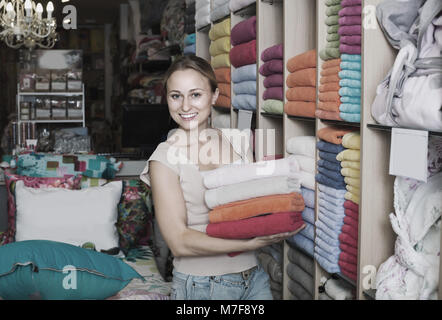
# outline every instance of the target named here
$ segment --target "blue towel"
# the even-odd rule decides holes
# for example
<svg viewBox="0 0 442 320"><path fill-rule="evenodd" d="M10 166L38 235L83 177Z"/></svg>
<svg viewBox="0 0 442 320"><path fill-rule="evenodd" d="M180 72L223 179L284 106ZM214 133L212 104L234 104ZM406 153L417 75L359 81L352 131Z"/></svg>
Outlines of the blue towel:
<svg viewBox="0 0 442 320"><path fill-rule="evenodd" d="M338 247L340 246L340 241L336 239L334 239L329 236L323 231L320 229L316 228L316 237L319 237L324 241L331 246Z"/></svg>
<svg viewBox="0 0 442 320"><path fill-rule="evenodd" d="M360 113L361 108L360 104L350 104L344 103L339 106L339 110L342 112L347 113Z"/></svg>
<svg viewBox="0 0 442 320"><path fill-rule="evenodd" d="M310 224L314 224L315 218L315 210L312 208L306 206L304 210L302 212L302 217L304 221L310 223Z"/></svg>
<svg viewBox="0 0 442 320"><path fill-rule="evenodd" d="M331 187L338 189L346 189L346 185L345 182L338 182L328 177L321 173L319 173L315 175L315 180L319 183L324 184Z"/></svg>
<svg viewBox="0 0 442 320"><path fill-rule="evenodd" d="M232 78L232 82L236 83L244 81L256 81L257 77L256 71L257 65L255 64L251 64L249 65L245 65L239 68L233 68L232 75L231 80Z"/></svg>
<svg viewBox="0 0 442 320"><path fill-rule="evenodd" d="M344 198L344 196L346 192L345 190L340 190L333 188L320 184L318 184L318 187L320 191L336 198Z"/></svg>
<svg viewBox="0 0 442 320"><path fill-rule="evenodd" d="M194 33L190 34L189 34L185 37L184 41L184 45L187 46L193 44L197 43L196 42L196 34Z"/></svg>
<svg viewBox="0 0 442 320"><path fill-rule="evenodd" d="M315 253L316 253L324 258L329 262L333 264L338 264L339 260L339 254L331 253L327 251L320 247L321 246L316 245L315 248Z"/></svg>
<svg viewBox="0 0 442 320"><path fill-rule="evenodd" d="M339 236L341 232L339 229L339 231L332 228L324 224L321 220L317 220L315 224L317 228L321 229L323 231L331 238L335 240L339 241Z"/></svg>
<svg viewBox="0 0 442 320"><path fill-rule="evenodd" d="M310 208L314 208L315 206L315 191L304 187L301 187L301 193L304 199L305 206Z"/></svg>
<svg viewBox="0 0 442 320"><path fill-rule="evenodd" d="M340 66L341 70L353 70L360 71L361 69L361 64L360 62L356 62L344 61L341 60Z"/></svg>
<svg viewBox="0 0 442 320"><path fill-rule="evenodd" d="M360 104L361 102L361 98L359 97L343 96L342 95L340 99L341 103Z"/></svg>
<svg viewBox="0 0 442 320"><path fill-rule="evenodd" d="M323 140L319 140L316 145L319 150L337 154L344 150L346 149L340 144L334 144Z"/></svg>
<svg viewBox="0 0 442 320"><path fill-rule="evenodd" d="M303 250L307 253L312 257L313 257L314 253L314 241L311 240L298 233L298 234L295 235L287 239L288 242L296 247L297 247Z"/></svg>
<svg viewBox="0 0 442 320"><path fill-rule="evenodd" d="M315 259L318 263L326 272L331 273L340 273L340 268L338 264L333 264L331 263L326 259L320 255L316 253L315 252L314 257Z"/></svg>
<svg viewBox="0 0 442 320"><path fill-rule="evenodd" d="M232 105L235 109L250 110L256 110L256 95L241 94L239 95L235 95L232 100Z"/></svg>
<svg viewBox="0 0 442 320"><path fill-rule="evenodd" d="M357 62L361 62L361 55L357 54L342 54L341 57L341 61Z"/></svg>
<svg viewBox="0 0 442 320"><path fill-rule="evenodd" d="M337 171L333 171L320 166L317 167L318 172L324 175L333 180L337 183L343 183L344 181L344 177L341 173Z"/></svg>
<svg viewBox="0 0 442 320"><path fill-rule="evenodd" d="M329 160L319 159L318 162L318 166L320 166L328 169L334 171L338 171L340 172L342 168L340 164L341 163L336 163L328 161Z"/></svg>
<svg viewBox="0 0 442 320"><path fill-rule="evenodd" d="M345 196L337 197L333 196L321 191L319 191L319 199L323 199L328 202L338 207L342 206L343 208L344 202L347 200L343 197ZM342 191L344 191L343 189Z"/></svg>
<svg viewBox="0 0 442 320"><path fill-rule="evenodd" d="M332 229L338 229L336 230L342 229L343 224L343 217L341 222L337 222L331 219L322 212L320 211L318 214L318 219L324 223L326 225Z"/></svg>
<svg viewBox="0 0 442 320"><path fill-rule="evenodd" d="M342 79L350 79L361 80L361 73L360 71L348 70L341 70L338 74L341 80Z"/></svg>
<svg viewBox="0 0 442 320"><path fill-rule="evenodd" d="M305 222L306 225L307 226L298 233L301 234L307 238L313 241L314 241L314 225L311 224L307 222Z"/></svg>
<svg viewBox="0 0 442 320"><path fill-rule="evenodd" d="M361 90L360 88L348 87L341 87L339 91L339 95L342 96L360 97L361 95Z"/></svg>
<svg viewBox="0 0 442 320"><path fill-rule="evenodd" d="M320 237L318 235L315 240L315 245L330 253L331 254L338 255L340 254L341 250L339 246L333 246L329 244Z"/></svg>
<svg viewBox="0 0 442 320"><path fill-rule="evenodd" d="M243 81L241 82L233 83L233 91L236 95L243 94L247 94L256 95L256 81Z"/></svg>
<svg viewBox="0 0 442 320"><path fill-rule="evenodd" d="M339 82L340 87L350 87L361 88L361 82L360 80L350 79L341 79Z"/></svg>
<svg viewBox="0 0 442 320"><path fill-rule="evenodd" d="M328 152L323 151L319 151L319 158L325 160L339 164L340 164L340 160L339 162L336 158L336 154Z"/></svg>
<svg viewBox="0 0 442 320"><path fill-rule="evenodd" d="M360 122L361 118L360 114L358 113L352 113L340 112L340 116L342 120L349 122L356 122L356 123Z"/></svg>
<svg viewBox="0 0 442 320"><path fill-rule="evenodd" d="M320 212L322 215L326 217L330 220L334 222L334 224L338 224L343 223L343 221L346 216L345 214L336 214L336 213L331 211L324 207L319 207L319 211L318 216Z"/></svg>
<svg viewBox="0 0 442 320"><path fill-rule="evenodd" d="M190 45L189 45L185 47L184 46L183 53L185 55L195 55L196 53L196 44L192 44Z"/></svg>
<svg viewBox="0 0 442 320"><path fill-rule="evenodd" d="M318 200L318 205L320 205L329 211L336 214L337 215L341 215L345 214L345 208L342 206L336 206L329 202L321 198L319 199Z"/></svg>

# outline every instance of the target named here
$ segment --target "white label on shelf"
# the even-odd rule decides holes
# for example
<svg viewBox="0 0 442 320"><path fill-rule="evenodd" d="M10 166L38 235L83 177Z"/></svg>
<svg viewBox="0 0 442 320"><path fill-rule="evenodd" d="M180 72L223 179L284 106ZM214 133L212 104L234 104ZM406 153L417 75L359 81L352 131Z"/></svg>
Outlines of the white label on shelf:
<svg viewBox="0 0 442 320"><path fill-rule="evenodd" d="M41 83L36 83L36 90L40 90L42 91L44 90L49 91L49 83L45 82L47 83L43 83L43 82Z"/></svg>
<svg viewBox="0 0 442 320"><path fill-rule="evenodd" d="M61 91L65 91L66 89L66 83L62 82L52 82L52 89L54 90Z"/></svg>
<svg viewBox="0 0 442 320"><path fill-rule="evenodd" d="M428 131L415 130L396 128L392 128L390 158L390 166L389 171L390 175L400 176L415 179L420 181L427 182L427 171L428 135Z"/></svg>
<svg viewBox="0 0 442 320"><path fill-rule="evenodd" d="M252 120L253 112L248 110L240 110L242 109L238 110L238 124L237 128L241 130L250 129L251 129L251 124Z"/></svg>

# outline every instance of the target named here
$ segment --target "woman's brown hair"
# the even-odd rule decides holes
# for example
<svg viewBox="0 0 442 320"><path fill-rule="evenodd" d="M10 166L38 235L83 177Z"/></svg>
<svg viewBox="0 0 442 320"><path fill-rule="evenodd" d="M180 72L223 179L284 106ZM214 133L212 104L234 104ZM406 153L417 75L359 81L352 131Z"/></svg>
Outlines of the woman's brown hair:
<svg viewBox="0 0 442 320"><path fill-rule="evenodd" d="M208 79L212 92L215 92L218 87L218 85L215 74L212 67L206 60L194 55L186 55L188 56L183 56L174 61L167 71L165 75L163 84L165 92L167 92L167 82L170 76L176 71L190 69L192 69L198 72Z"/></svg>

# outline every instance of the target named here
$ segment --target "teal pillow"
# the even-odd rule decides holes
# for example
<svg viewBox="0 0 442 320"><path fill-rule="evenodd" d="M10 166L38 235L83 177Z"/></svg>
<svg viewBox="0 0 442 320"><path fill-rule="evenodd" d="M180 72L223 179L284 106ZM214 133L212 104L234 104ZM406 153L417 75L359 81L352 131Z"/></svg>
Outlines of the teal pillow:
<svg viewBox="0 0 442 320"><path fill-rule="evenodd" d="M45 240L29 240L11 243L0 247L0 297L4 299L22 300L33 299L64 300L95 299L105 299L114 295L124 288L132 279L137 278L144 279L133 268L116 257L64 243Z"/></svg>

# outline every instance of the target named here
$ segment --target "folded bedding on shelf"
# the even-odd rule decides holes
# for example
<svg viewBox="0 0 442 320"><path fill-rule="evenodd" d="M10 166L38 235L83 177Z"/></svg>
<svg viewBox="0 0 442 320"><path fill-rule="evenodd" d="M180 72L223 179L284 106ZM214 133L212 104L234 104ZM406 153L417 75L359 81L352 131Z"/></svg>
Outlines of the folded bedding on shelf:
<svg viewBox="0 0 442 320"><path fill-rule="evenodd" d="M325 250L319 246L317 244L315 247L315 253L316 253L320 256L328 261L329 263L334 264L338 264L339 260L339 254L330 253Z"/></svg>
<svg viewBox="0 0 442 320"><path fill-rule="evenodd" d="M318 162L318 166L334 171L340 171L342 168L339 162L333 162L323 159L319 159Z"/></svg>
<svg viewBox="0 0 442 320"><path fill-rule="evenodd" d="M297 161L299 165L300 170L303 171L314 174L315 172L315 161L313 158L301 155L294 155L294 157Z"/></svg>
<svg viewBox="0 0 442 320"><path fill-rule="evenodd" d="M355 212L359 212L359 205L356 204L351 201L346 201L344 204L344 208L351 210Z"/></svg>
<svg viewBox="0 0 442 320"><path fill-rule="evenodd" d="M230 37L226 36L213 41L211 41L209 48L209 52L211 56L215 56L219 54L228 53L230 52L231 45L230 42Z"/></svg>
<svg viewBox="0 0 442 320"><path fill-rule="evenodd" d="M361 98L359 97L341 96L341 97L341 102L347 104L360 104L361 102Z"/></svg>
<svg viewBox="0 0 442 320"><path fill-rule="evenodd" d="M278 100L282 102L284 98L283 87L272 87L264 90L263 95L263 99L266 100L271 99Z"/></svg>
<svg viewBox="0 0 442 320"><path fill-rule="evenodd" d="M338 33L337 32L335 33L328 33L326 36L326 40L329 41L336 41L340 40L340 37ZM329 61L328 59L327 61Z"/></svg>
<svg viewBox="0 0 442 320"><path fill-rule="evenodd" d="M283 58L283 44L278 44L265 49L261 54L261 60L265 62L272 60L282 60ZM282 68L281 67L281 72L283 72Z"/></svg>
<svg viewBox="0 0 442 320"><path fill-rule="evenodd" d="M284 83L284 79L283 74L272 74L266 77L265 78L263 82L265 88L276 87L283 87Z"/></svg>
<svg viewBox="0 0 442 320"><path fill-rule="evenodd" d="M350 185L346 185L346 187L347 191L348 191L355 194L356 195L360 195L360 188L355 187Z"/></svg>
<svg viewBox="0 0 442 320"><path fill-rule="evenodd" d="M230 18L229 18L217 23L212 25L212 26L209 32L209 40L214 41L220 38L226 37L230 37L231 33L231 22Z"/></svg>
<svg viewBox="0 0 442 320"><path fill-rule="evenodd" d="M360 88L348 87L341 87L341 88L339 91L339 95L342 96L359 97L361 96L361 90Z"/></svg>
<svg viewBox="0 0 442 320"><path fill-rule="evenodd" d="M196 44L190 44L192 45L188 45L184 47L183 51L183 55L188 55L197 53L196 52Z"/></svg>
<svg viewBox="0 0 442 320"><path fill-rule="evenodd" d="M354 55L346 54L342 54L341 59L342 61L353 62L361 62L361 55Z"/></svg>
<svg viewBox="0 0 442 320"><path fill-rule="evenodd" d="M339 83L339 82L341 79L342 78L338 75L330 75L332 76L328 76L320 77L320 85L330 83Z"/></svg>
<svg viewBox="0 0 442 320"><path fill-rule="evenodd" d="M361 82L360 80L350 79L341 79L339 82L339 86L344 87L344 86L347 87L361 88Z"/></svg>
<svg viewBox="0 0 442 320"><path fill-rule="evenodd" d="M341 218L341 221L336 221L332 219L331 219L321 211L320 211L318 215L318 219L331 228L336 229L338 229L342 227L344 223L343 222L343 218Z"/></svg>
<svg viewBox="0 0 442 320"><path fill-rule="evenodd" d="M352 274L351 279L354 279L357 272L357 264L355 263L351 263L344 261L340 260L339 263L338 263L341 268L342 271L344 271L344 270L351 274Z"/></svg>
<svg viewBox="0 0 442 320"><path fill-rule="evenodd" d="M359 217L359 215L358 211L356 211L349 209L346 208L345 211L346 216L352 219L352 221L358 221ZM356 227L355 223L354 225L353 223L352 226ZM352 200L347 200L350 201ZM348 224L350 224L349 222Z"/></svg>
<svg viewBox="0 0 442 320"><path fill-rule="evenodd" d="M220 94L219 93L218 99L216 101L214 105L218 107L231 108L231 98L227 96Z"/></svg>
<svg viewBox="0 0 442 320"><path fill-rule="evenodd" d="M230 98L231 96L231 87L230 83L218 83L218 87L219 91L220 94L226 96Z"/></svg>
<svg viewBox="0 0 442 320"><path fill-rule="evenodd" d="M315 118L316 103L314 102L298 101L287 101L284 105L284 112L289 115L296 116L312 118Z"/></svg>
<svg viewBox="0 0 442 320"><path fill-rule="evenodd" d="M334 240L338 241L341 233L341 230L339 229L336 230L331 228L320 220L317 220L315 223L317 229L315 230L319 229L323 231L328 237Z"/></svg>
<svg viewBox="0 0 442 320"><path fill-rule="evenodd" d="M318 203L322 208L324 208L334 214L339 215L345 215L345 209L344 207L339 205L339 206L333 204L327 201L322 198L319 198Z"/></svg>
<svg viewBox="0 0 442 320"><path fill-rule="evenodd" d="M353 129L349 129L340 127L332 126L328 126L318 130L317 134L320 139L331 143L338 144L342 144L342 140L344 135L353 131L355 130Z"/></svg>
<svg viewBox="0 0 442 320"><path fill-rule="evenodd" d="M333 163L340 164L340 160L339 162L336 158L336 154L323 151L319 151L319 158L325 160L326 160Z"/></svg>
<svg viewBox="0 0 442 320"><path fill-rule="evenodd" d="M360 150L360 134L357 132L351 132L344 135L342 140L342 144L345 148L349 149L353 149Z"/></svg>
<svg viewBox="0 0 442 320"><path fill-rule="evenodd" d="M245 81L255 81L256 83L257 73L257 66L255 62L254 64L246 65L242 66L238 68L234 68L232 72L232 82L237 83Z"/></svg>
<svg viewBox="0 0 442 320"><path fill-rule="evenodd" d="M295 155L303 155L309 157L313 159L315 158L316 148L315 150L316 141L316 137L314 136L298 136L287 139L286 148L287 153Z"/></svg>
<svg viewBox="0 0 442 320"><path fill-rule="evenodd" d="M310 295L314 295L314 288L315 286L313 277L299 266L296 264L291 263L287 264L286 269L287 274L292 281L295 281L301 285Z"/></svg>
<svg viewBox="0 0 442 320"><path fill-rule="evenodd" d="M327 195L331 197L333 197L337 199L343 199L344 196L346 191L344 190L340 190L329 187L325 185L319 184L318 183L318 188L320 192L320 195ZM345 201L344 201L339 205L343 205Z"/></svg>
<svg viewBox="0 0 442 320"><path fill-rule="evenodd" d="M339 236L339 240L342 242L357 248L358 244L358 242L357 237L355 237L346 232L344 232L344 227L346 227L346 225L343 225L343 229L340 235Z"/></svg>
<svg viewBox="0 0 442 320"><path fill-rule="evenodd" d="M362 21L362 19L361 15L353 15L351 16L348 15L344 16L340 16L338 21L339 25L343 26L348 25L361 25Z"/></svg>
<svg viewBox="0 0 442 320"><path fill-rule="evenodd" d="M315 175L312 173L304 171L300 171L299 176L300 174L300 182L301 186L310 189L314 189L315 187Z"/></svg>
<svg viewBox="0 0 442 320"><path fill-rule="evenodd" d="M313 257L314 253L314 243L313 241L298 233L298 234L295 235L287 239L287 240L291 245L301 249L306 253Z"/></svg>
<svg viewBox="0 0 442 320"><path fill-rule="evenodd" d="M292 101L298 101L315 102L316 100L316 88L311 86L299 86L297 87L289 88L286 92L286 96L287 100Z"/></svg>
<svg viewBox="0 0 442 320"><path fill-rule="evenodd" d="M248 6L249 5L253 3L255 3L256 0L233 0L235 1L230 1L230 3L229 7L232 12L234 12Z"/></svg>
<svg viewBox="0 0 442 320"><path fill-rule="evenodd" d="M314 49L305 52L296 56L289 58L286 65L287 70L291 73L304 69L309 69L313 68L316 69L316 50Z"/></svg>
<svg viewBox="0 0 442 320"><path fill-rule="evenodd" d="M332 143L325 140L320 139L317 143L316 146L319 150L331 153L335 153L336 155L346 149L342 146L344 145Z"/></svg>
<svg viewBox="0 0 442 320"><path fill-rule="evenodd" d="M361 71L361 63L356 61L341 61L341 62L340 66L342 70L352 70Z"/></svg>
<svg viewBox="0 0 442 320"><path fill-rule="evenodd" d="M297 265L311 276L313 277L314 275L314 260L295 247L289 247L288 250L287 255L289 263L291 263Z"/></svg>
<svg viewBox="0 0 442 320"><path fill-rule="evenodd" d="M346 224L356 229L358 229L359 225L358 224L358 220L355 219L351 216L347 215L347 211L346 210L346 215L343 220L344 224Z"/></svg>
<svg viewBox="0 0 442 320"><path fill-rule="evenodd" d="M257 254L257 257L261 265L265 271L269 274L271 282L272 281L278 283L282 283L282 268L280 264L268 253L261 251Z"/></svg>
<svg viewBox="0 0 442 320"><path fill-rule="evenodd" d="M329 16L325 19L325 23L327 26L338 25L339 23L339 16L338 14L334 14L334 15ZM337 38L336 40L338 40Z"/></svg>
<svg viewBox="0 0 442 320"><path fill-rule="evenodd" d="M264 76L269 76L273 74L282 74L283 72L283 60L281 59L272 59L265 62L261 66L259 69L259 73Z"/></svg>
<svg viewBox="0 0 442 320"><path fill-rule="evenodd" d="M219 20L228 16L230 16L229 0L226 0L224 4L212 7L211 14L211 21L213 22Z"/></svg>
<svg viewBox="0 0 442 320"><path fill-rule="evenodd" d="M361 5L362 1L363 0L341 0L341 6L343 7L356 6Z"/></svg>
<svg viewBox="0 0 442 320"><path fill-rule="evenodd" d="M296 281L295 281L290 278L289 277L287 284L287 288L291 294L292 295L292 299L297 300L312 300L314 299L313 295L308 292L308 291L304 289L302 285Z"/></svg>
<svg viewBox="0 0 442 320"><path fill-rule="evenodd" d="M197 10L203 7L210 6L210 0L195 0L195 9Z"/></svg>
<svg viewBox="0 0 442 320"><path fill-rule="evenodd" d="M323 175L329 179L330 179L338 185L344 184L344 188L345 188L344 177L340 172L333 171L325 168L323 167L318 166L317 168L318 174L319 174Z"/></svg>
<svg viewBox="0 0 442 320"><path fill-rule="evenodd" d="M342 8L341 3L333 5L327 6L326 5L326 10L325 14L328 16L330 16L337 15Z"/></svg>
<svg viewBox="0 0 442 320"><path fill-rule="evenodd" d="M327 82L329 83L321 84L319 87L319 92L324 92L333 91L338 92L340 88L340 82ZM322 102L321 100L320 102Z"/></svg>
<svg viewBox="0 0 442 320"><path fill-rule="evenodd" d="M339 256L339 255L342 250L338 247L340 246L335 246L331 245L318 236L316 236L315 243L316 243L316 247L319 247L324 250L330 254L337 256Z"/></svg>
<svg viewBox="0 0 442 320"><path fill-rule="evenodd" d="M238 82L233 84L233 91L236 95L243 94L256 95L256 81L241 81L243 82Z"/></svg>
<svg viewBox="0 0 442 320"><path fill-rule="evenodd" d="M358 178L344 177L344 181L347 185L351 185L352 186L360 189L360 179Z"/></svg>
<svg viewBox="0 0 442 320"><path fill-rule="evenodd" d="M343 120L340 118L339 112L330 111L318 109L316 109L315 114L316 117L320 119L333 120L339 121Z"/></svg>
<svg viewBox="0 0 442 320"><path fill-rule="evenodd" d="M307 238L313 241L314 241L314 226L311 224L305 221L304 221L306 225L304 229L299 232L301 234Z"/></svg>
<svg viewBox="0 0 442 320"><path fill-rule="evenodd" d="M338 264L330 263L328 260L317 253L314 254L315 259L322 268L329 273L338 273L340 272L340 268Z"/></svg>
<svg viewBox="0 0 442 320"><path fill-rule="evenodd" d="M306 207L313 208L315 207L315 193L314 189L310 189L305 187L301 187L301 193L303 197L304 201Z"/></svg>
<svg viewBox="0 0 442 320"><path fill-rule="evenodd" d="M345 119L346 118L345 114L350 113L359 114L360 112L361 107L360 104L350 104L344 103L339 106L339 111L342 113L344 113L344 118L340 113L341 118ZM355 118L351 118L353 119L357 119L357 117ZM352 122L356 122L354 121L349 121ZM347 118L348 120L348 117Z"/></svg>
<svg viewBox="0 0 442 320"><path fill-rule="evenodd" d="M214 69L226 67L230 67L231 64L229 54L227 53L223 53L225 54L221 54L214 56L212 56L211 60L211 64L213 68Z"/></svg>
<svg viewBox="0 0 442 320"><path fill-rule="evenodd" d="M256 40L251 40L251 41L237 45L231 48L230 54L230 60L232 65L236 68L238 68L242 66L256 63Z"/></svg>
<svg viewBox="0 0 442 320"><path fill-rule="evenodd" d="M252 110L256 110L256 95L244 94L238 94L240 95L235 95L232 100L232 105L235 109Z"/></svg>
<svg viewBox="0 0 442 320"><path fill-rule="evenodd" d="M333 247L339 247L340 243L340 240L330 237L327 233L322 230L318 228L316 228L316 237L319 237L325 242L329 245Z"/></svg>
<svg viewBox="0 0 442 320"><path fill-rule="evenodd" d="M361 45L361 36L355 35L353 36L341 36L340 39L341 44L352 45ZM345 54L347 53L342 53Z"/></svg>
<svg viewBox="0 0 442 320"><path fill-rule="evenodd" d="M328 26L327 29L327 33L330 34L335 34L336 32L336 35L339 29L339 25L331 25L333 26Z"/></svg>
<svg viewBox="0 0 442 320"><path fill-rule="evenodd" d="M360 161L360 150L352 149L346 149L338 154L336 157L337 160L342 161L348 160L349 161Z"/></svg>
<svg viewBox="0 0 442 320"><path fill-rule="evenodd" d="M211 224L210 222L207 226L206 232L209 236L228 239L248 239L256 237L294 231L300 228L304 223L301 214L298 212L287 212L285 213L271 214L262 216L254 217L236 221L230 221Z"/></svg>
<svg viewBox="0 0 442 320"><path fill-rule="evenodd" d="M348 168L342 168L341 171L342 176L356 178L360 178L360 170L356 169Z"/></svg>
<svg viewBox="0 0 442 320"><path fill-rule="evenodd" d="M298 70L289 74L286 79L286 83L289 88L295 87L298 86L311 86L315 87L316 85L316 68L306 68L308 69L304 69Z"/></svg>
<svg viewBox="0 0 442 320"><path fill-rule="evenodd" d="M343 6L341 10L339 10L339 13L338 13L340 17L351 16L360 16L362 13L362 7L359 5L355 5L357 6Z"/></svg>
<svg viewBox="0 0 442 320"><path fill-rule="evenodd" d="M221 67L223 68L218 68L214 69L215 74L217 82L222 83L230 83L231 81L231 69L227 67Z"/></svg>
<svg viewBox="0 0 442 320"><path fill-rule="evenodd" d="M309 207L305 206L303 212L302 210L302 215L303 219L306 223L310 223L310 224L314 225L315 219L315 214L314 209Z"/></svg>
<svg viewBox="0 0 442 320"><path fill-rule="evenodd" d="M340 79L346 79L361 80L361 72L356 70L341 70L338 75Z"/></svg>
<svg viewBox="0 0 442 320"><path fill-rule="evenodd" d="M320 51L319 55L322 60L329 60L337 58L339 58L341 54L339 48L327 47Z"/></svg>
<svg viewBox="0 0 442 320"><path fill-rule="evenodd" d="M218 206L232 202L275 194L285 194L295 192L300 192L299 180L297 177L287 176L276 176L278 177L263 178L220 187L208 190L205 193L205 201L207 206L212 209Z"/></svg>
<svg viewBox="0 0 442 320"><path fill-rule="evenodd" d="M345 243L341 243L339 247L340 247L341 251L353 255L357 257L358 253L358 251L356 247L349 245Z"/></svg>
<svg viewBox="0 0 442 320"><path fill-rule="evenodd" d="M361 54L361 45L357 45L341 43L339 46L339 49L341 53L354 54Z"/></svg>
<svg viewBox="0 0 442 320"><path fill-rule="evenodd" d="M360 203L360 196L351 192L347 192L345 195L345 199L350 200L358 204Z"/></svg>
<svg viewBox="0 0 442 320"><path fill-rule="evenodd" d="M330 68L325 68L323 67L320 73L321 76L327 76L337 74L341 71L341 67L339 64L338 66L328 67Z"/></svg>
<svg viewBox="0 0 442 320"><path fill-rule="evenodd" d="M231 42L233 46L234 46L252 41L252 40L256 40L256 16L251 17L234 25L231 31Z"/></svg>
<svg viewBox="0 0 442 320"><path fill-rule="evenodd" d="M305 208L304 201L300 193L291 193L289 194L278 194L237 201L218 206L209 212L209 219L210 223L216 223L226 221L234 221L269 213L292 212L302 212Z"/></svg>
<svg viewBox="0 0 442 320"><path fill-rule="evenodd" d="M204 5L201 7L196 9L195 18L195 25L197 29L210 25L211 21L210 16L210 1L209 3Z"/></svg>
<svg viewBox="0 0 442 320"><path fill-rule="evenodd" d="M319 212L325 217L329 220L331 220L333 224L339 224L342 226L341 224L343 224L343 219L346 217L345 212L337 214L336 212L333 212L326 208L322 206L320 207L319 208Z"/></svg>
<svg viewBox="0 0 442 320"><path fill-rule="evenodd" d="M266 99L263 104L261 108L264 112L275 114L283 114L283 110L284 106L283 101L275 99Z"/></svg>

